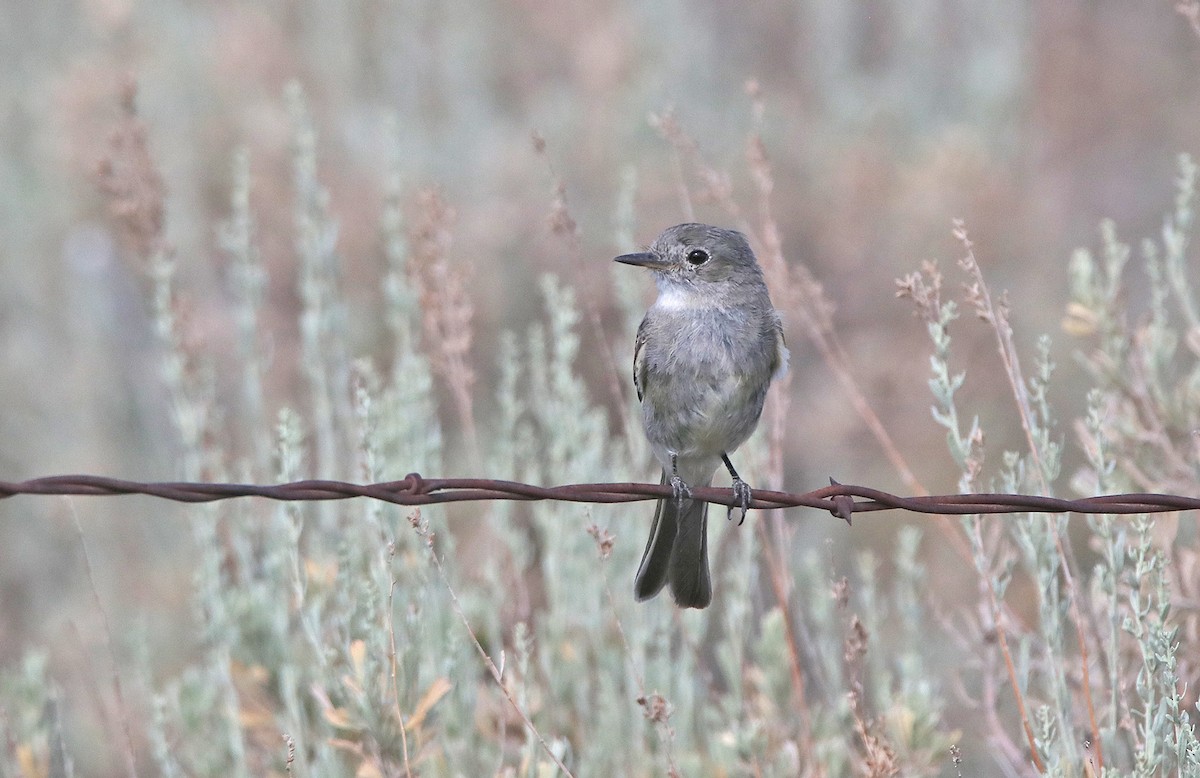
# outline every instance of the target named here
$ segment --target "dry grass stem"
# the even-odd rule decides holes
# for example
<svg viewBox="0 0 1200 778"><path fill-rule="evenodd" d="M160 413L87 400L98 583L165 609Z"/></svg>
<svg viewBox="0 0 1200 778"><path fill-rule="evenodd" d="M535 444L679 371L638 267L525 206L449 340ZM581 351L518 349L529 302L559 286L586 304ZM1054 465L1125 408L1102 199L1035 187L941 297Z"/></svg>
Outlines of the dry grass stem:
<svg viewBox="0 0 1200 778"><path fill-rule="evenodd" d="M433 542L434 536L421 516L421 512L418 507L407 519L417 535L422 538L429 557L437 569L439 576L448 595L455 613L470 637L472 643L492 678L524 725L535 737L545 753L566 776L574 776L552 749L504 681L501 669L497 667L479 640L459 602L441 561L434 548Z"/></svg>

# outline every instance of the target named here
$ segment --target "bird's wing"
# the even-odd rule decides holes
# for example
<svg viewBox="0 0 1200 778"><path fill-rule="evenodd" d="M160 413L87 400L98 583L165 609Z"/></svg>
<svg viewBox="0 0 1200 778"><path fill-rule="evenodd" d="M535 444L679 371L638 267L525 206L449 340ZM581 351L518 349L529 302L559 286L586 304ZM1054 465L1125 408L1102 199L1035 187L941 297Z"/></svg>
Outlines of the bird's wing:
<svg viewBox="0 0 1200 778"><path fill-rule="evenodd" d="M782 377L787 372L790 358L790 353L786 345L781 321L777 316L774 325L776 340L776 350L772 364L772 380Z"/></svg>
<svg viewBox="0 0 1200 778"><path fill-rule="evenodd" d="M643 319L638 329L635 341L633 367L633 378L639 401L641 401L645 392L645 381L646 375L643 352L643 347L646 343L648 330L647 319Z"/></svg>

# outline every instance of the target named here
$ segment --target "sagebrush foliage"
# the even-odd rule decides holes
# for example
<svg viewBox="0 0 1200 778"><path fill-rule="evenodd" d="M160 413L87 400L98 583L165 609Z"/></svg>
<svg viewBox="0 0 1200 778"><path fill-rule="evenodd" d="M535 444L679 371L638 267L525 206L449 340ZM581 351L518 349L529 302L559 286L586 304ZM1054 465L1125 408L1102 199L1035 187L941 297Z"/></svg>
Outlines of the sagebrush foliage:
<svg viewBox="0 0 1200 778"><path fill-rule="evenodd" d="M165 775L545 775L561 760L575 775L955 775L963 766L1068 776L1102 775L1200 774L1200 752L1193 726L1196 610L1179 613L1170 593L1196 591L1179 576L1197 567L1187 522L1149 517L1079 519L1046 516L970 517L961 524L980 587L966 596L940 590L915 527L898 532L890 558L864 551L841 564L827 548L775 547L779 517L754 516L741 528L716 523L716 604L703 612L677 612L665 598L637 606L629 590L648 507L505 502L413 512L367 501L296 505L241 501L194 508L194 662L164 678L146 662L117 668L139 691L122 711L139 765ZM284 408L265 390L266 341L260 314L264 286L245 154L236 155L230 216L220 235L232 264L241 364L239 404L221 408L204 354L180 338L174 261L168 244L158 240L148 262L161 359L182 450L180 479L344 477L371 481L478 465L491 477L550 483L643 480L650 474L646 445L628 419L632 402L623 372L615 398L588 384L579 368L604 338L614 365L627 365L642 290L613 279L622 332L597 332L586 307L605 297L550 275L539 282L542 319L501 337L492 398L478 398L470 356L471 296L430 292L437 279L466 272L454 247L451 211L430 192L409 196L399 153L392 162L381 231L387 262L380 277L392 350L385 360L355 359L349 344L335 225L314 161L318 140L300 91L290 95L302 400ZM1130 254L1106 223L1100 260L1083 250L1071 259L1070 332L1094 339L1083 355L1095 378L1085 418L1074 425L1090 466L1070 477L1077 491L1194 490L1200 391L1200 332L1186 259L1196 168L1184 159L1177 202L1161 238L1142 247L1150 295L1144 316L1135 317L1123 278ZM1052 407L1053 344L1038 340L1030 378L1023 375L1005 302L992 299L963 227L968 305L993 329L1029 448L988 458L980 424L955 401L965 376L951 367L959 303L942 299L942 276L933 264L902 282L930 330L934 422L945 428L962 489L1051 492L1058 486L1066 423ZM62 732L52 672L36 652L3 676L4 774L89 772ZM626 175L614 246L588 247L608 255L630 247L634 176ZM762 433L747 447L748 479L769 459ZM482 649L498 669L499 684L479 657ZM121 653L139 644L137 634L121 637ZM493 410L476 415L462 398Z"/></svg>

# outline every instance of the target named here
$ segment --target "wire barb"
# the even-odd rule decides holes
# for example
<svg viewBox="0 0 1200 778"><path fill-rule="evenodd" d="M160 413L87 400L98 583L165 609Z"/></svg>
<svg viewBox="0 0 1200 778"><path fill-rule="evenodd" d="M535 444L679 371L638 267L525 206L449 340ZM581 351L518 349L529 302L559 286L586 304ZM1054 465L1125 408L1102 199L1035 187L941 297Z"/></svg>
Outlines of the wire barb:
<svg viewBox="0 0 1200 778"><path fill-rule="evenodd" d="M0 499L21 495L113 496L139 494L185 503L200 503L243 497L258 497L281 501L323 501L364 497L400 505L418 506L442 503L493 500L541 501L550 500L589 503L627 503L673 496L670 484L620 483L575 484L546 487L504 480L461 478L427 478L411 472L403 480L369 484L325 480L307 480L273 485L179 482L140 482L90 475L60 475L15 482L0 482ZM831 479L831 485L801 494L755 489L748 507L762 509L808 507L825 511L850 523L852 514L891 510L944 515L993 514L1026 512L1100 514L1153 513L1200 509L1200 498L1166 494L1140 493L1095 496L1074 500L1032 495L989 493L903 497L867 487L841 484ZM693 487L691 498L728 506L741 504L729 488Z"/></svg>

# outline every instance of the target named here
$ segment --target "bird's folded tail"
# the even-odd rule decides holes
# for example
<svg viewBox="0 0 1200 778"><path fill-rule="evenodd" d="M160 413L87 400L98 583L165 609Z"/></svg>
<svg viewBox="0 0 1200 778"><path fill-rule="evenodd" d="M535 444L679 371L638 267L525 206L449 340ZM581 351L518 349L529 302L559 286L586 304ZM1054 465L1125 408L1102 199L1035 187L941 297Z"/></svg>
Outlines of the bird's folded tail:
<svg viewBox="0 0 1200 778"><path fill-rule="evenodd" d="M700 500L666 498L658 501L650 535L635 580L635 596L639 602L653 597L669 582L672 595L679 607L704 608L710 604L712 596L707 550L707 521L708 503ZM694 486L710 486L710 480ZM664 472L662 484L670 482Z"/></svg>

